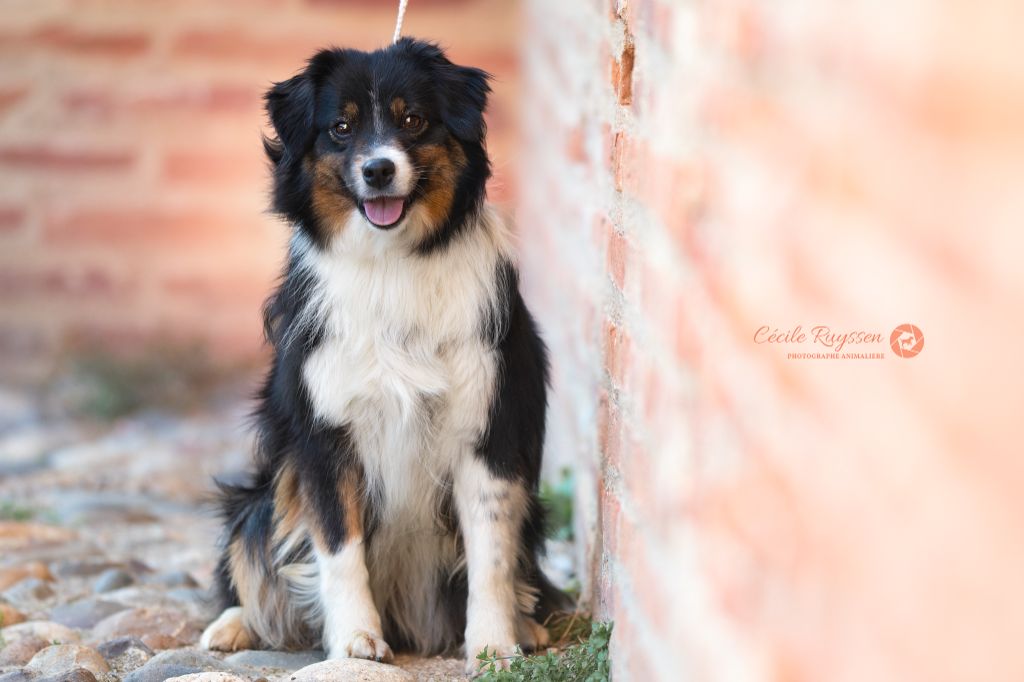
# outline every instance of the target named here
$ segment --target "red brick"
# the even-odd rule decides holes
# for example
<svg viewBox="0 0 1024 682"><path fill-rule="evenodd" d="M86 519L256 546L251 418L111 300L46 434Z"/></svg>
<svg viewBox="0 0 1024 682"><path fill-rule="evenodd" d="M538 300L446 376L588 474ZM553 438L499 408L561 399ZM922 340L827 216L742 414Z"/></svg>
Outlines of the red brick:
<svg viewBox="0 0 1024 682"><path fill-rule="evenodd" d="M608 232L607 247L607 269L613 281L620 291L625 289L626 264L629 257L629 245L624 236L612 227Z"/></svg>
<svg viewBox="0 0 1024 682"><path fill-rule="evenodd" d="M217 153L211 152L171 151L164 160L162 172L164 178L173 183L194 184L203 186L241 184L260 186L269 183L266 167L262 160L262 149L254 142L250 149L241 153L228 151Z"/></svg>
<svg viewBox="0 0 1024 682"><path fill-rule="evenodd" d="M600 517L601 537L601 552L604 557L613 557L618 555L618 546L620 535L621 502L616 494L607 491L602 484L598 491L598 506Z"/></svg>
<svg viewBox="0 0 1024 682"><path fill-rule="evenodd" d="M0 292L9 295L21 297L29 296L50 297L72 296L76 298L83 296L109 297L125 289L125 283L116 281L108 272L94 268L80 269L62 268L56 269L52 268L38 271L7 268L0 270Z"/></svg>
<svg viewBox="0 0 1024 682"><path fill-rule="evenodd" d="M629 575L629 581L636 596L635 608L643 613L644 621L656 632L665 634L671 626L672 616L663 597L659 576L651 565L646 553L653 550L652 544L644 534L650 532L648 528L628 528L623 531L624 540L619 555L623 564L622 568Z"/></svg>
<svg viewBox="0 0 1024 682"><path fill-rule="evenodd" d="M129 94L117 92L110 89L74 89L61 97L64 108L74 114L110 115L115 114L152 116L164 113L174 115L185 113L228 115L259 111L262 107L261 94L258 88L252 86L224 84L209 84L190 87L173 86L164 91Z"/></svg>
<svg viewBox="0 0 1024 682"><path fill-rule="evenodd" d="M125 171L133 166L135 158L131 152L117 150L89 149L51 146L47 144L12 144L0 147L0 164L17 168L31 170L67 172Z"/></svg>
<svg viewBox="0 0 1024 682"><path fill-rule="evenodd" d="M586 141L585 132L582 126L577 126L570 131L565 144L565 152L568 160L579 163L583 163L587 160L585 143Z"/></svg>
<svg viewBox="0 0 1024 682"><path fill-rule="evenodd" d="M306 4L315 7L336 7L343 10L355 7L362 8L377 9L381 8L380 0L302 0ZM417 9L452 8L473 4L471 0L419 0ZM388 7L397 15L397 2L393 7Z"/></svg>
<svg viewBox="0 0 1024 682"><path fill-rule="evenodd" d="M612 85L620 105L627 106L632 104L633 94L633 74L635 59L635 44L632 35L627 32L622 50L618 56L612 63L611 73L612 77Z"/></svg>
<svg viewBox="0 0 1024 682"><path fill-rule="evenodd" d="M605 467L618 468L620 462L622 433L621 416L617 407L613 402L607 391L602 390L599 399L599 409L597 423L598 443L599 451L602 456L602 463Z"/></svg>
<svg viewBox="0 0 1024 682"><path fill-rule="evenodd" d="M251 302L255 305L267 295L273 284L270 279L258 276L260 273L229 273L203 274L181 274L165 278L162 283L163 289L170 294L198 302L236 306L241 306L246 302Z"/></svg>
<svg viewBox="0 0 1024 682"><path fill-rule="evenodd" d="M317 39L307 35L257 35L233 28L190 30L183 33L173 42L172 51L176 56L188 58L199 58L217 60L251 62L258 55L261 61L269 60L277 63L294 65L293 70L298 71L303 65L306 59L322 46Z"/></svg>
<svg viewBox="0 0 1024 682"><path fill-rule="evenodd" d="M627 665L616 670L618 680L618 670L629 673L622 678L633 680L655 680L662 679L652 668L652 655L663 657L663 653L670 644L666 642L648 642L636 629L631 618L625 614L624 610L620 610L615 620L610 651L613 663L618 664L624 660ZM652 644L657 648L656 652L649 651ZM677 668L678 664L672 666Z"/></svg>
<svg viewBox="0 0 1024 682"><path fill-rule="evenodd" d="M26 214L24 208L12 206L4 206L0 205L0 233L13 231L23 225Z"/></svg>
<svg viewBox="0 0 1024 682"><path fill-rule="evenodd" d="M48 241L53 244L92 243L99 245L111 243L141 245L164 245L177 243L194 245L227 240L238 234L242 221L239 216L221 215L194 210L154 208L125 208L107 209L97 208L81 209L49 217L45 223L45 234Z"/></svg>
<svg viewBox="0 0 1024 682"><path fill-rule="evenodd" d="M628 333L624 328L617 326L609 320L605 320L604 327L604 341L605 367L614 384L621 387L625 381L625 377L631 365L630 358L633 351L633 345Z"/></svg>
<svg viewBox="0 0 1024 682"><path fill-rule="evenodd" d="M7 87L0 87L0 114L2 114L22 100L23 100L28 92L27 86L11 86Z"/></svg>
<svg viewBox="0 0 1024 682"><path fill-rule="evenodd" d="M147 51L150 44L150 38L147 34L136 31L117 31L81 28L67 25L52 25L38 29L32 37L33 41L51 48L72 53L115 57L119 58L137 56Z"/></svg>

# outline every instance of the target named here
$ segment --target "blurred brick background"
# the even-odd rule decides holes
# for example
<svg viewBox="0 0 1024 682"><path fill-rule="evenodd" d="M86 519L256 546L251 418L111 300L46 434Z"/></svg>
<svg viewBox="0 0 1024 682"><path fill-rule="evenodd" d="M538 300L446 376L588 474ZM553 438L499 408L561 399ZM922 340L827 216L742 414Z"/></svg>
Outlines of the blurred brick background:
<svg viewBox="0 0 1024 682"><path fill-rule="evenodd" d="M517 213L526 292L554 354L549 464L577 467L581 551L598 615L614 619L613 664L621 680L935 681L1023 679L1024 515L1020 427L1024 277L1018 262L1024 250L1024 88L1018 38L1024 6L1011 0L819 3L805 1L528 0L521 20L518 5L500 0L412 0L406 32L448 43L454 59L483 66L499 76L490 121L498 177L491 195ZM332 43L373 48L389 40L395 3L316 0L165 0L0 0L0 370L4 379L44 374L67 340L83 336L127 347L167 335L200 336L226 358L249 356L259 348L258 306L275 275L287 230L264 214L266 179L257 136L263 124L259 96L271 81L289 76L315 47ZM752 340L758 327L817 326L883 333L906 321L922 327L926 350L912 360L797 361Z"/></svg>
<svg viewBox="0 0 1024 682"><path fill-rule="evenodd" d="M531 0L527 13L525 178L519 215L527 283L556 359L550 453L581 462L582 527L599 530L587 548L599 612L616 620L612 662L620 680L1023 680L1024 574L1024 461L1020 453L1024 317L1024 190L1024 74L1018 45L1024 5L1010 0L828 3L803 1ZM927 339L921 356L877 361L797 361L752 340L758 327L828 326L885 334L904 321L919 325Z"/></svg>
<svg viewBox="0 0 1024 682"><path fill-rule="evenodd" d="M268 183L258 134L265 124L260 97L272 82L290 77L316 49L330 45L375 48L390 42L397 3L362 0L160 0L0 0L0 373L9 379L34 381L52 371L54 359L70 344L130 350L147 343L203 343L215 356L236 361L257 353L261 342L259 308L279 269L287 229L264 213ZM518 3L501 0L418 0L406 19L405 34L428 37L450 47L450 57L488 69L498 78L489 120L496 177L490 194L505 205L513 195L513 177L508 173L517 97Z"/></svg>

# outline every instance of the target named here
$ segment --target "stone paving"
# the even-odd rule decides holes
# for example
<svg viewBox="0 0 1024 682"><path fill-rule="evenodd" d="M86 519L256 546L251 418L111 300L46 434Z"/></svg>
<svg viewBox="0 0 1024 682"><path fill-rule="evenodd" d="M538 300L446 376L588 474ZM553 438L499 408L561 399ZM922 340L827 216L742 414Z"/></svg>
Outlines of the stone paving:
<svg viewBox="0 0 1024 682"><path fill-rule="evenodd" d="M214 475L229 479L239 477L249 461L250 438L245 429L245 400L223 399L196 415L141 414L104 424L42 415L31 398L0 388L0 666L0 682L157 682L168 680L195 682L362 680L464 680L462 660L399 656L394 666L365 661L323 661L322 651L294 652L245 651L227 655L197 649L198 636L212 615L207 592L216 558L217 521L208 504Z"/></svg>

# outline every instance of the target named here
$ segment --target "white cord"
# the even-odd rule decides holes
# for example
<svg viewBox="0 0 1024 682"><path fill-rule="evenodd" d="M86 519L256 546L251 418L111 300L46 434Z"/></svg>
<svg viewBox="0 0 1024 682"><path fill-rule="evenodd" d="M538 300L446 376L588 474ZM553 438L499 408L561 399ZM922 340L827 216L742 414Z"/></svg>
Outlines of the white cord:
<svg viewBox="0 0 1024 682"><path fill-rule="evenodd" d="M396 24L393 39L393 43L397 43L401 35L401 31L405 13L408 4L408 0L400 0Z"/></svg>

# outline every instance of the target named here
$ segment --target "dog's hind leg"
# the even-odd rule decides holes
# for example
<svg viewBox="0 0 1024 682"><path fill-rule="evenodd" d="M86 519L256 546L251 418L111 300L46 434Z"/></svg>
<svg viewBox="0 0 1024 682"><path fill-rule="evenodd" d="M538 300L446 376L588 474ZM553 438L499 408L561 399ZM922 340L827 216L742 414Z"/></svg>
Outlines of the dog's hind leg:
<svg viewBox="0 0 1024 682"><path fill-rule="evenodd" d="M301 510L297 482L290 466L281 467L272 484L249 487L224 487L223 501L229 536L217 573L217 582L224 611L203 633L200 643L204 648L227 651L257 647L276 648L305 648L314 642L313 634L318 627L315 609L309 609L297 584L301 585L304 573L315 572L299 518Z"/></svg>
<svg viewBox="0 0 1024 682"><path fill-rule="evenodd" d="M222 612L220 616L205 629L200 640L200 646L206 649L228 652L255 648L254 638L244 624L242 607L230 607Z"/></svg>

